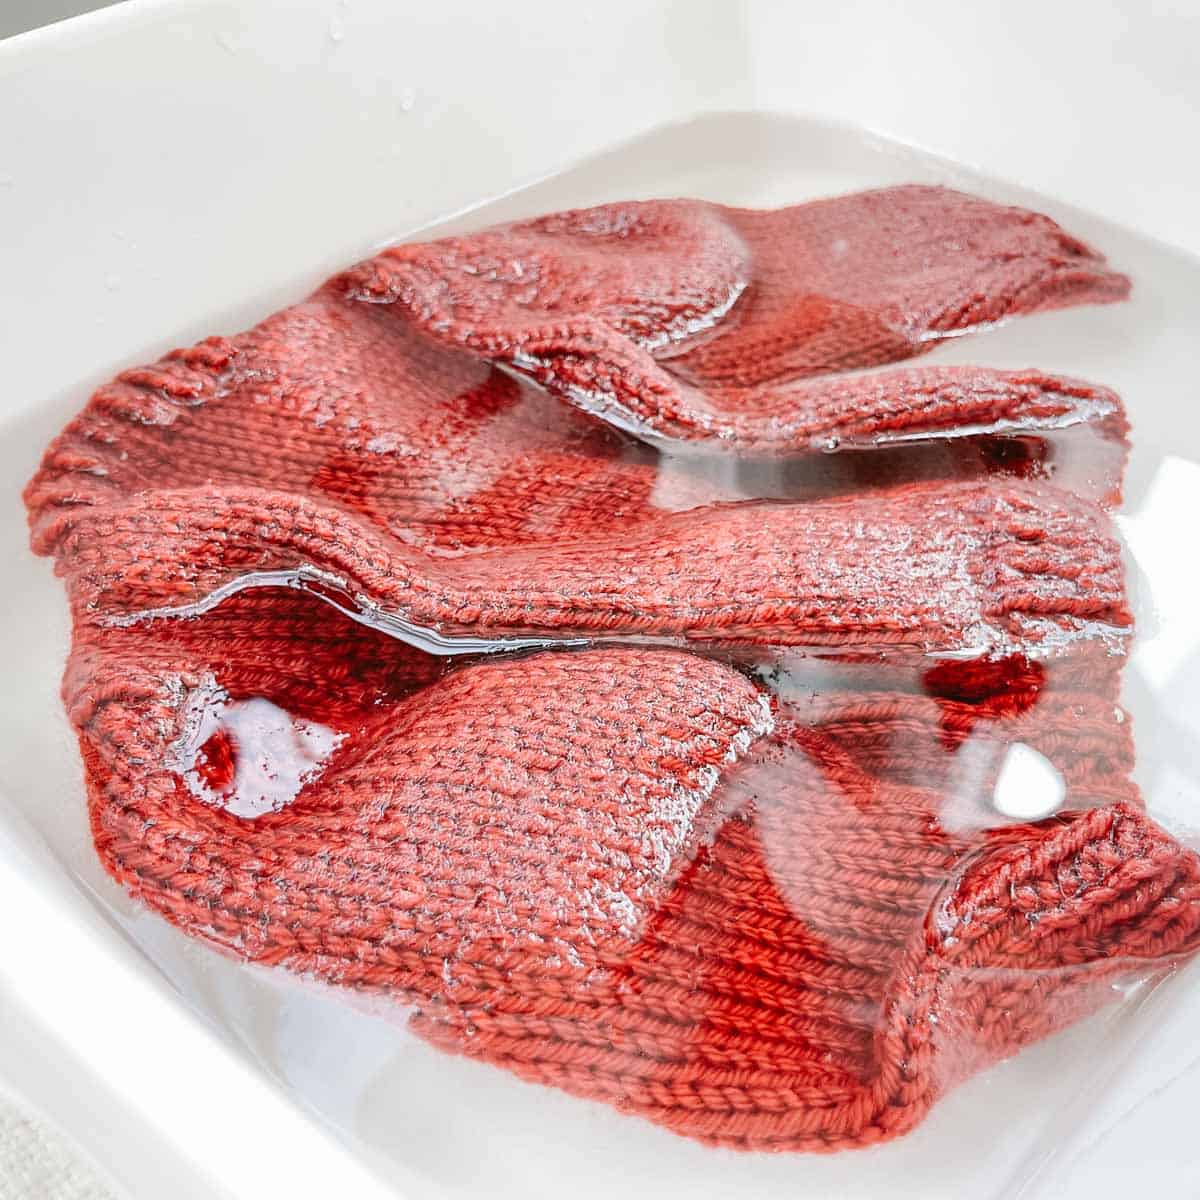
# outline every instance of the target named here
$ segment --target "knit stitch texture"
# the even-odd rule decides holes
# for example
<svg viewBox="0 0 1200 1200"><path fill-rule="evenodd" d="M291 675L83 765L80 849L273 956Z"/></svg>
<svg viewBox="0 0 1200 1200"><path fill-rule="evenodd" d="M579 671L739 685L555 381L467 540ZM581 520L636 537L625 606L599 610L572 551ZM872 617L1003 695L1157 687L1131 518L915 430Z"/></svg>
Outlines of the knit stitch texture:
<svg viewBox="0 0 1200 1200"><path fill-rule="evenodd" d="M1133 620L1107 507L1118 498L1126 425L1120 399L1102 387L1037 372L938 367L831 376L920 354L943 335L1043 308L1123 297L1128 283L1047 218L936 188L896 188L763 214L680 200L614 205L383 252L240 336L209 339L107 383L53 443L26 492L34 549L56 559L75 627L62 693L85 761L91 828L102 863L129 892L182 928L241 956L411 1004L414 1027L438 1045L648 1118L687 1136L744 1149L833 1150L876 1143L911 1129L956 1082L1111 1001L1115 981L1158 975L1200 945L1200 860L1150 820L1130 776L1134 747L1118 679ZM990 803L1014 745L1038 755L1063 788L1054 817L1023 823ZM1088 495L1059 486L1081 445L1107 445L1106 478ZM534 653L480 654L523 638L548 643ZM907 437L951 439L917 451Z"/></svg>

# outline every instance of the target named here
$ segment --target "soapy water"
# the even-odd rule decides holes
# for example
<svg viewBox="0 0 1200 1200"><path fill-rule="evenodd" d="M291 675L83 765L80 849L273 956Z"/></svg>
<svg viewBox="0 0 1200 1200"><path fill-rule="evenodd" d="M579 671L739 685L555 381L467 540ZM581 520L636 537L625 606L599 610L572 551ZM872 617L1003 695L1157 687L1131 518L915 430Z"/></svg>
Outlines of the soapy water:
<svg viewBox="0 0 1200 1200"><path fill-rule="evenodd" d="M432 480L446 511L501 478L505 469L487 465L485 449L526 436L535 445L546 428L576 439L585 453L631 464L652 479L650 506L678 514L710 504L803 503L937 480L1042 480L1106 507L1119 501L1126 449L1109 399L1078 402L1070 412L1040 420L1004 418L940 429L821 439L793 455L762 457L666 437L607 395L567 389L576 407L604 422L602 433L575 418L527 376L548 365L522 352L501 368L516 386L494 410L472 413L469 439ZM619 628L609 635L582 628L540 633L489 636L439 628L390 608L342 573L303 561L292 567L237 572L192 599L109 614L100 621L114 630L158 626L157 637L169 640L171 622L198 622L239 596L287 590L302 594L371 631L443 663L442 671L500 656L635 645L690 649L752 673L779 699L778 679L787 677L795 704L797 688L808 702L836 683L845 643L733 648L714 636L670 636ZM226 692L218 658L205 685L188 689L184 730L171 748L173 766L194 798L249 820L287 807L363 735L323 725L320 710L292 713L285 688L270 697ZM939 819L955 834L1048 817L1067 800L1068 786L1056 761L1015 736L949 736L933 724L924 731L902 726L879 736L896 739L895 754L912 759L914 738L931 742L915 756L938 759L949 797ZM331 443L329 465L315 468L322 496L440 558L472 554L471 548L428 542L398 521L379 464L421 455L402 427L380 430L369 414L346 408L331 394L310 405L313 428ZM1124 654L1129 631L1098 620L1046 621L1029 614L1018 641L985 620L980 611L963 645L916 647L929 663L1029 657L1027 668L1068 655L1077 640L1100 647L1114 661ZM953 702L927 686L930 673L883 639L874 645L868 637L849 644L859 660L876 660L894 706L911 708L907 721L916 721L920 697ZM722 322L735 316L747 284L742 280L708 309L690 314L640 343L666 360L719 333ZM181 444L237 399L227 371L214 395L160 396L169 406L154 423ZM1006 680L995 691L972 699L980 708L991 705L981 722L1004 728ZM934 558L930 587L948 589L960 568L948 550L944 568ZM531 493L529 519L552 531L557 510L536 511L541 497ZM1018 715L1042 702L1037 690L1009 704ZM1073 755L1060 734L1052 744L1060 764ZM1112 703L1107 720L1119 735L1119 707ZM858 568L863 579L879 587L867 563ZM522 278L521 262L515 260L506 269Z"/></svg>
<svg viewBox="0 0 1200 1200"><path fill-rule="evenodd" d="M171 755L192 796L248 819L288 806L311 784L315 784L339 748L355 749L355 729L328 729L312 707L302 716L290 712L287 693L231 699L215 678L189 695L188 706L204 715L190 718ZM1086 422L1080 428L1009 438L986 437L850 449L761 466L776 490L809 497L882 486L897 479L909 480L968 457L972 469L1003 476L1055 469L1076 479L1101 480L1107 495L1124 451ZM159 624L166 639L173 621L200 627L206 616L240 596L294 591L331 610L330 624L344 618L443 664L442 671L497 656L627 645L679 648L688 644L684 638L626 634L574 636L486 637L442 632L385 609L342 577L308 563L292 569L250 572L234 577L195 601L110 615L105 622L120 629ZM947 744L936 722L881 733L894 747L879 752L880 759L914 757L913 739L928 743L917 757L933 757L948 796L938 818L945 830L978 836L1011 823L1046 818L1061 808L1068 792L1059 766L1072 760L1069 736L1053 738L1054 759L1013 736L991 736L989 712L981 719L980 732ZM863 668L841 665L839 646L730 648L699 642L691 650L730 663L753 675L791 712L823 695L855 694ZM898 659L894 647L857 645L856 654L875 665L882 689L894 691L893 704L919 705L919 696L928 695L931 710L940 702L910 660ZM728 501L743 500L757 483L753 465L738 463L735 483L712 455L689 455L674 467L693 481L701 478ZM924 662L969 665L989 648L986 644L953 652L926 651ZM1122 654L1125 632L1085 623L1082 636ZM1123 737L1124 712L1114 703L1102 717L1114 739ZM212 759L222 757L223 778L214 786ZM982 703L1004 700L1005 680ZM1047 661L1053 664L1056 648L1049 644ZM1038 700L1035 695L1028 703L1036 717Z"/></svg>
<svg viewBox="0 0 1200 1200"><path fill-rule="evenodd" d="M991 832L1045 818L1071 805L1072 760L1103 753L1094 746L1073 748L1058 730L1051 745L1023 735L1043 713L1058 719L1052 692L1004 681L962 699L963 684L926 683L927 668L896 661L885 646L858 648L868 663L831 663L825 647L763 647L753 650L691 647L755 676L785 711L823 705L834 710L839 690L858 695L866 688L861 672L876 671L879 694L903 694L904 718L890 724L880 716L871 752L879 762L908 760L914 776L932 772L945 784L946 804L937 818L945 829L984 841ZM655 504L665 510L686 512L702 495L709 501L797 500L869 490L924 477L1041 478L1098 501L1110 501L1124 453L1090 421L1066 429L976 428L914 444L863 447L844 441L793 460L737 460L671 445L641 429L616 452L625 461L646 461L646 444L656 456ZM310 699L290 695L286 686L261 696L229 689L219 661L212 661L212 675L189 700L204 714L187 739L174 743L172 765L196 803L220 807L252 824L269 812L283 814L319 790L345 757L363 749L366 735L356 722L322 718ZM324 612L331 637L347 618L361 627L438 661L437 672L468 670L478 661L522 657L545 650L578 652L605 642L595 637L468 638L410 622L380 606L335 573L301 563L290 570L242 573L189 603L160 605L108 619L131 632L149 626L200 625L231 602L287 591ZM327 477L326 495L359 513L372 509L386 520L375 477L351 470L343 459ZM1127 723L1122 708L1109 704L1106 725L1099 710L1086 714L1095 738L1118 745ZM985 359L983 335L959 342L957 354ZM786 897L801 921L807 908L803 892L789 888ZM543 397L525 384L522 403L540 414ZM637 896L612 894L611 901L626 913ZM1080 372L1105 382L1120 382L1098 367ZM974 727L964 729L964 706L979 710ZM1073 721L1079 698L1073 691L1063 715ZM471 555L471 549L438 547L437 553ZM613 642L649 641L678 645L670 639L625 638ZM839 717L822 712L819 719L836 726ZM477 430L481 441L487 438L487 422ZM443 968L456 980L453 961ZM863 1013L864 1031L875 1018Z"/></svg>
<svg viewBox="0 0 1200 1200"><path fill-rule="evenodd" d="M185 731L174 748L177 755L174 768L182 776L192 796L245 819L283 809L295 799L305 784L318 778L324 764L345 736L315 722L300 720L265 698L234 701L210 679L188 695Z"/></svg>

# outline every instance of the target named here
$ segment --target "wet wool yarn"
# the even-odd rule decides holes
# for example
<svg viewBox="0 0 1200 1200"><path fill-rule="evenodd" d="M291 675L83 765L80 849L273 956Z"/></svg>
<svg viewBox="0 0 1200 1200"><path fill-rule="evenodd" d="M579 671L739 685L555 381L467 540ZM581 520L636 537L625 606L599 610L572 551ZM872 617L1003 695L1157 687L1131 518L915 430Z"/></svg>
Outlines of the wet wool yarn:
<svg viewBox="0 0 1200 1200"><path fill-rule="evenodd" d="M403 1000L430 1041L713 1143L748 1149L830 1150L872 1144L912 1129L938 1097L970 1074L1109 1002L1114 982L1166 970L1200 939L1200 861L1148 818L1132 781L1133 739L1118 701L1120 660L1133 623L1108 511L1120 481L1089 497L1063 491L1038 439L1071 424L1122 450L1125 415L1109 390L1037 372L949 366L831 375L908 359L948 333L1043 308L1123 297L1128 282L1047 218L939 189L912 186L760 213L680 200L613 205L384 252L235 338L212 338L105 384L51 446L26 493L35 550L56 558L75 626L62 693L85 761L91 828L102 863L130 893L183 929L247 958ZM814 448L877 446L845 474L750 501L710 464L786 458L811 480ZM1037 752L1062 783L1061 811L1040 823L1006 819L988 800L1013 744ZM905 437L953 436L953 451L920 459L903 449ZM540 652L482 657L478 640L546 641ZM1029 454L998 458L989 439L1019 433Z"/></svg>

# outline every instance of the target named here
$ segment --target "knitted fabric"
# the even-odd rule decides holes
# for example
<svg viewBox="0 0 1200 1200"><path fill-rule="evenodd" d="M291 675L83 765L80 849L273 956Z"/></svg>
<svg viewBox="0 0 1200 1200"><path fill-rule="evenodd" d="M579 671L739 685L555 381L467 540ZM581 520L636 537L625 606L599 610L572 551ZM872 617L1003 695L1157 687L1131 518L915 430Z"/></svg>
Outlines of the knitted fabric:
<svg viewBox="0 0 1200 1200"><path fill-rule="evenodd" d="M1119 551L1101 511L1043 484L927 484L813 503L716 506L642 522L618 535L592 535L438 561L302 495L248 488L164 490L81 511L40 527L38 545L57 554L79 606L117 619L194 604L243 578L305 569L345 593L362 611L382 611L446 636L548 634L561 637L651 635L662 638L759 644L892 646L923 652L1009 653L1016 649L1053 653L1101 628L1115 638L1132 622L1124 594Z"/></svg>
<svg viewBox="0 0 1200 1200"><path fill-rule="evenodd" d="M1033 748L1052 764L1064 788L1063 808L1074 810L1115 802L1141 806L1141 798L1130 777L1134 761L1132 723L1119 702L1119 657L1076 651L1050 663L1032 662L1019 656L990 661L950 662L923 671L875 664L802 664L779 693L787 698L794 718L821 730L831 742L846 751L860 768L895 783L933 788L945 795L992 796L1010 748L1015 744ZM981 817L996 821L995 812L981 814L974 799L957 817L978 826Z"/></svg>
<svg viewBox="0 0 1200 1200"><path fill-rule="evenodd" d="M450 549L537 539L561 527L578 530L610 525L647 508L655 479L651 456L465 353L444 350L414 331L382 321L380 309L340 300L326 289L232 340L214 338L141 369L126 371L96 394L47 455L43 475L29 495L30 506L101 504L132 493L213 483L298 489L424 544Z"/></svg>
<svg viewBox="0 0 1200 1200"><path fill-rule="evenodd" d="M410 544L444 553L625 528L644 519L741 494L698 479L687 463L660 457L546 398L470 354L438 346L379 306L347 301L328 285L305 303L284 310L234 339L215 338L128 372L98 390L85 410L56 438L26 496L36 526L53 519L58 529L88 507L119 503L132 494L205 485L263 487L306 495L322 506L341 510ZM1041 475L1045 449L972 437L918 454L897 448L888 455L823 455L800 475L807 489L813 476L854 491L921 478L974 477L999 471ZM965 386L990 406L986 411L956 405L971 429L1035 397L1051 427L1075 399L1090 416L1073 436L1096 430L1118 455L1099 492L1111 501L1118 494L1125 422L1119 400L1110 391L1032 372L1004 373L953 367L932 373L946 385ZM852 385L881 421L887 420L882 376L863 376ZM53 547L38 534L34 542L43 553Z"/></svg>
<svg viewBox="0 0 1200 1200"><path fill-rule="evenodd" d="M185 627L182 645L165 625L132 627L74 655L64 694L87 761L94 838L107 867L136 895L180 925L252 959L387 993L417 1005L416 1027L438 1044L506 1066L525 1077L611 1102L692 1136L745 1148L834 1149L877 1141L909 1129L941 1093L968 1074L1112 999L1111 983L1193 949L1200 934L1200 864L1128 804L1108 802L1039 825L959 832L944 820L949 794L893 784L861 770L835 743L771 706L743 676L718 663L674 651L627 648L545 654L466 666L420 688L409 648L324 629L325 641L276 637L312 599L256 592L217 612L217 628ZM355 735L290 807L248 822L196 799L194 712L214 696L214 666L228 695L265 696ZM218 790L224 766L215 735L199 768Z"/></svg>
<svg viewBox="0 0 1200 1200"><path fill-rule="evenodd" d="M1022 313L1125 297L1129 281L1107 268L1102 257L1043 216L939 188L908 185L765 212L677 200L617 204L563 213L454 239L392 248L333 282L349 296L387 305L431 334L528 374L558 395L644 436L719 440L764 453L925 434L977 424L997 426L1065 422L1105 411L1112 401L1068 380L1062 388L1040 376L954 369L891 373L862 380L810 380L828 372L889 363L923 353L944 337Z"/></svg>
<svg viewBox="0 0 1200 1200"><path fill-rule="evenodd" d="M461 241L387 252L237 338L205 341L105 385L52 446L26 493L36 551L56 557L75 624L63 695L84 756L93 836L103 864L132 893L182 928L242 956L402 999L431 1041L713 1142L754 1149L831 1149L869 1144L908 1130L960 1079L1111 1000L1114 981L1155 973L1194 949L1200 936L1200 862L1147 819L1129 775L1133 741L1117 701L1121 652L1132 623L1117 545L1103 506L1054 485L1071 464L1058 442L1023 439L1012 458L981 431L1096 430L1118 453L1093 499L1115 499L1126 423L1118 399L1106 390L1038 374L943 368L803 384L812 371L897 360L942 334L1015 312L1123 294L1124 281L1045 219L935 189L897 189L765 215L669 201L568 214ZM525 371L573 404L584 360L603 371L621 357L608 418L636 410L655 432L778 453L831 436L868 442L893 432L954 435L962 452L920 459L897 447L870 451L866 468L778 500L730 503L710 472L660 455L498 369ZM1041 824L1012 823L988 799L1013 744L1041 752L1064 781L1063 811ZM588 648L453 663L411 643L465 651L470 637L587 641ZM645 357L687 403L668 412L644 378ZM721 406L721 421L698 420L699 403Z"/></svg>

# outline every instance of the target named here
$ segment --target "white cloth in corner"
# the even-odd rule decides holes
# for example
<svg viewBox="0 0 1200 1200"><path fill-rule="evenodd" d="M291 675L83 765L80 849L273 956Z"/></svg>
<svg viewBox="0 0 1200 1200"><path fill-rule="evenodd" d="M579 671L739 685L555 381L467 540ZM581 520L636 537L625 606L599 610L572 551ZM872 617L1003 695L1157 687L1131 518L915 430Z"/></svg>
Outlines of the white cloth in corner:
<svg viewBox="0 0 1200 1200"><path fill-rule="evenodd" d="M19 1107L0 1094L0 1200L115 1200L113 1194L97 1177L91 1168L60 1135L39 1118Z"/></svg>

